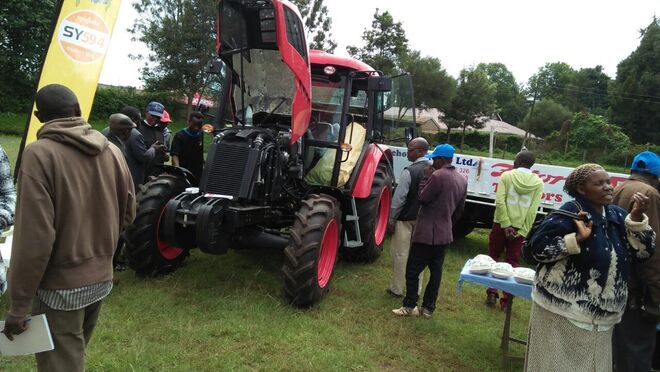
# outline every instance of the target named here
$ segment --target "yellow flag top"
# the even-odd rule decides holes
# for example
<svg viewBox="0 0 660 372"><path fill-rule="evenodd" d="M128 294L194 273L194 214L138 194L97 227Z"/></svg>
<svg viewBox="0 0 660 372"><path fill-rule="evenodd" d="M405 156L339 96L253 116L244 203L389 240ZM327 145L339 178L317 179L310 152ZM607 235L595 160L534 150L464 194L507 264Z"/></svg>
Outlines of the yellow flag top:
<svg viewBox="0 0 660 372"><path fill-rule="evenodd" d="M83 117L88 118L91 110L98 82L115 23L119 10L121 0L61 0L60 10L39 79L38 89L50 84L60 84L68 87L75 93L79 101ZM21 151L28 144L36 140L36 133L42 125L34 115L34 106L24 135Z"/></svg>

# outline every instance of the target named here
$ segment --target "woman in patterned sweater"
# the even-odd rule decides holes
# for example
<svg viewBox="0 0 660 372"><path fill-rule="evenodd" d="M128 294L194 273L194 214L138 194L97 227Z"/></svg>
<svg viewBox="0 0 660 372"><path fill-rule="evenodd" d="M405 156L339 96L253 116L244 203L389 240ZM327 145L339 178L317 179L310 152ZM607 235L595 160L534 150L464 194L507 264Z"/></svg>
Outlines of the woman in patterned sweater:
<svg viewBox="0 0 660 372"><path fill-rule="evenodd" d="M13 224L16 200L16 193L11 175L9 160L6 153L0 145L0 233L8 227ZM6 290L5 270L1 253L0 255L0 295Z"/></svg>
<svg viewBox="0 0 660 372"><path fill-rule="evenodd" d="M620 321L626 303L630 261L648 258L654 251L654 233L648 224L648 217L642 213L647 209L648 198L641 194L634 195L634 205L629 213L616 205L611 205L613 189L608 175L602 167L596 164L585 164L575 169L566 180L565 191L576 199L565 204L560 209L591 217L591 221L587 223L559 215L552 215L545 220L532 238L532 254L539 262L532 294L533 303L529 329L529 339L525 367L525 371L612 371L611 343L613 325Z"/></svg>

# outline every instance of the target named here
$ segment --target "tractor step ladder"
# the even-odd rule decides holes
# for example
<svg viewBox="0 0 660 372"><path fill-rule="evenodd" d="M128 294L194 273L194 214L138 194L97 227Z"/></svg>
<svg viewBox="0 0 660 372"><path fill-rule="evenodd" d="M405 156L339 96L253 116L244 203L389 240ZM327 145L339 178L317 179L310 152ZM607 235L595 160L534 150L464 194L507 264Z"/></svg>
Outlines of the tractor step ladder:
<svg viewBox="0 0 660 372"><path fill-rule="evenodd" d="M363 243L361 239L361 234L359 224L359 216L357 212L356 202L354 197L352 196L351 201L352 214L347 215L346 218L347 223L354 223L354 231L356 232L356 236L357 240L349 240L346 230L345 229L345 233L344 242L345 242L344 246L350 248L363 246Z"/></svg>

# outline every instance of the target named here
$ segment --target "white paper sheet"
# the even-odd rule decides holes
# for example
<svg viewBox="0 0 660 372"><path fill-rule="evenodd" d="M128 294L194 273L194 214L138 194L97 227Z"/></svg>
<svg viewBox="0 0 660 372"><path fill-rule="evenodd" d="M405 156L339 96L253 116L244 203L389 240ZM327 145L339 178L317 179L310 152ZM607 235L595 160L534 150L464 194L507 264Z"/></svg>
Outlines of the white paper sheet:
<svg viewBox="0 0 660 372"><path fill-rule="evenodd" d="M25 355L48 351L54 349L54 345L45 314L41 314L29 318L29 325L26 331L19 335L14 335L14 340L10 341L4 334L0 334L0 354L5 355ZM4 329L4 321L0 321L0 330Z"/></svg>

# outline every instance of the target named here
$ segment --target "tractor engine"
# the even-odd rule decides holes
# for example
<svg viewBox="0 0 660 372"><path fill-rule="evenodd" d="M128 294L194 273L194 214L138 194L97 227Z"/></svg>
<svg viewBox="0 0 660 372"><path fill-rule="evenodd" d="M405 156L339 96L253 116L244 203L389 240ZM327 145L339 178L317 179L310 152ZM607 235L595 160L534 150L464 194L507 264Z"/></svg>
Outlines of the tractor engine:
<svg viewBox="0 0 660 372"><path fill-rule="evenodd" d="M216 136L210 149L199 188L191 187L167 203L163 213L163 240L172 245L189 248L198 247L206 253L225 254L229 248L236 249L253 246L283 249L288 244L288 237L280 233L280 229L291 224L291 217L297 207L287 195L299 192L295 182L299 177L289 177L302 170L297 150L297 143L290 145L290 131L258 127L243 127L222 130Z"/></svg>

